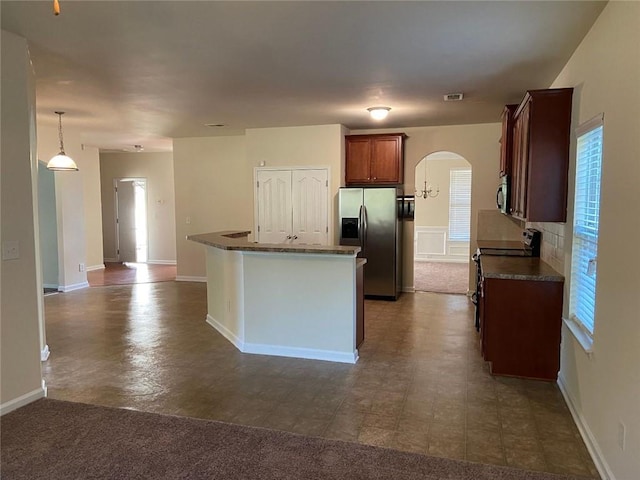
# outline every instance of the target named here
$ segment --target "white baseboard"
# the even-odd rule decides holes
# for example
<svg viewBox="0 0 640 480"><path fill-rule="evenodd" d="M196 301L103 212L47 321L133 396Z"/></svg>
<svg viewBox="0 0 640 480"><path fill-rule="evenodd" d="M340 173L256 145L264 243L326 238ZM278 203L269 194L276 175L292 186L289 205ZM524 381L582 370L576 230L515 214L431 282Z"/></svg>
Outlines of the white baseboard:
<svg viewBox="0 0 640 480"><path fill-rule="evenodd" d="M174 260L147 260L147 264L167 265L172 265L174 266L178 263Z"/></svg>
<svg viewBox="0 0 640 480"><path fill-rule="evenodd" d="M43 288L54 289L58 290L59 286L58 284L43 284Z"/></svg>
<svg viewBox="0 0 640 480"><path fill-rule="evenodd" d="M584 442L595 465L602 479L603 480L616 480L614 475L605 458L590 428L580 411L578 411L576 404L562 377L559 375L557 383Z"/></svg>
<svg viewBox="0 0 640 480"><path fill-rule="evenodd" d="M446 263L470 263L470 257L466 256L447 256L425 257L415 257L413 262L423 262Z"/></svg>
<svg viewBox="0 0 640 480"><path fill-rule="evenodd" d="M216 330L229 341L239 350L242 352L244 351L244 341L238 337L234 334L218 321L211 316L212 315L207 314L206 318L206 322Z"/></svg>
<svg viewBox="0 0 640 480"><path fill-rule="evenodd" d="M103 259L105 263L118 263L118 260L115 258L105 258Z"/></svg>
<svg viewBox="0 0 640 480"><path fill-rule="evenodd" d="M46 343L44 347L41 351L41 360L42 362L47 361L50 355L50 352L49 348L47 344Z"/></svg>
<svg viewBox="0 0 640 480"><path fill-rule="evenodd" d="M185 276L180 275L176 276L176 281L189 282L199 282L206 283L207 279L206 277L196 276Z"/></svg>
<svg viewBox="0 0 640 480"><path fill-rule="evenodd" d="M23 395L0 405L0 416L8 413L19 408L35 401L46 396L46 391L43 381L43 386L30 392Z"/></svg>
<svg viewBox="0 0 640 480"><path fill-rule="evenodd" d="M94 265L86 267L86 270L87 272L99 270L103 270L105 269L105 265L103 264L97 264L99 265Z"/></svg>
<svg viewBox="0 0 640 480"><path fill-rule="evenodd" d="M240 351L244 353L268 355L308 359L330 361L334 362L355 364L359 358L357 349L352 353L338 352L334 351L294 347L247 343L243 341L224 326L208 314L205 321L209 324L228 340Z"/></svg>
<svg viewBox="0 0 640 480"><path fill-rule="evenodd" d="M70 292L76 290L87 288L91 285L86 281L81 283L66 285L62 285L58 287L58 290L62 292Z"/></svg>
<svg viewBox="0 0 640 480"><path fill-rule="evenodd" d="M326 350L313 349L298 347L294 347L278 346L261 344L245 343L243 352L246 353L268 355L328 361L343 363L355 364L358 359L358 351L356 350L352 353L339 352Z"/></svg>

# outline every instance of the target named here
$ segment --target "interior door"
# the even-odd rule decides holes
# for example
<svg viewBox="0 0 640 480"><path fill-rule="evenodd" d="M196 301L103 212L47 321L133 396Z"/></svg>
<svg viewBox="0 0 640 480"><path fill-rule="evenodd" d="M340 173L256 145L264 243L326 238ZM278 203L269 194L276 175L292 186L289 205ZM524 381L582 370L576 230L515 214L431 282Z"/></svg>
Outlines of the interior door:
<svg viewBox="0 0 640 480"><path fill-rule="evenodd" d="M292 219L291 170L257 170L256 194L258 217L257 241L261 243L279 243L288 242L292 232Z"/></svg>
<svg viewBox="0 0 640 480"><path fill-rule="evenodd" d="M135 212L135 182L130 180L116 180L116 216L117 238L117 259L121 262L136 262L136 235Z"/></svg>
<svg viewBox="0 0 640 480"><path fill-rule="evenodd" d="M292 201L293 229L294 243L322 245L328 244L328 171L324 169L297 169L292 171Z"/></svg>

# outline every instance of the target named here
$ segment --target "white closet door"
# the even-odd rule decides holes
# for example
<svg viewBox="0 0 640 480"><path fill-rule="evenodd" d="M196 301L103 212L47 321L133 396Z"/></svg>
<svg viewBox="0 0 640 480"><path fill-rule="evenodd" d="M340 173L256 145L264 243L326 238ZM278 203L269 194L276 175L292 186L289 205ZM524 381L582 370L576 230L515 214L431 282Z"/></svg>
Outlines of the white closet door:
<svg viewBox="0 0 640 480"><path fill-rule="evenodd" d="M292 209L291 190L291 170L258 170L257 177L256 195L258 207L258 224L257 241L261 243L279 243L288 242L287 236L291 235L292 229L292 220L291 213Z"/></svg>
<svg viewBox="0 0 640 480"><path fill-rule="evenodd" d="M297 237L293 243L324 245L328 244L328 171L324 169L297 169L292 171L293 225L293 234Z"/></svg>

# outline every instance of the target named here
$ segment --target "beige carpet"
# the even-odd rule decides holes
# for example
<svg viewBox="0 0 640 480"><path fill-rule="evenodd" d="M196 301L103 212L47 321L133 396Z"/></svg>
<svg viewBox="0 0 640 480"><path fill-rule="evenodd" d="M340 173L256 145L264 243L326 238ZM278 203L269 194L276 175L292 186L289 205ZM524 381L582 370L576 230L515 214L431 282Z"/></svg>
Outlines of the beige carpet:
<svg viewBox="0 0 640 480"><path fill-rule="evenodd" d="M171 416L52 400L43 399L0 417L2 480L133 479L168 480L178 479L263 480L576 480L580 477L560 475L439 458L271 430L196 419Z"/></svg>
<svg viewBox="0 0 640 480"><path fill-rule="evenodd" d="M469 288L469 263L423 262L414 262L414 286L416 291L420 291L457 294L466 294Z"/></svg>

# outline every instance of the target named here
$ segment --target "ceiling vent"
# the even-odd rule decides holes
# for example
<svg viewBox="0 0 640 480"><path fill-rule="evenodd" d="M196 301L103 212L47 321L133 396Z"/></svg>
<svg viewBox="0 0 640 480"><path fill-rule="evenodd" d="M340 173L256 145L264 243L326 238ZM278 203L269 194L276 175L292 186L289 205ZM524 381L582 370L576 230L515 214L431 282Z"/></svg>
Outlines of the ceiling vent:
<svg viewBox="0 0 640 480"><path fill-rule="evenodd" d="M463 100L463 93L452 93L444 95L444 101L459 101Z"/></svg>

